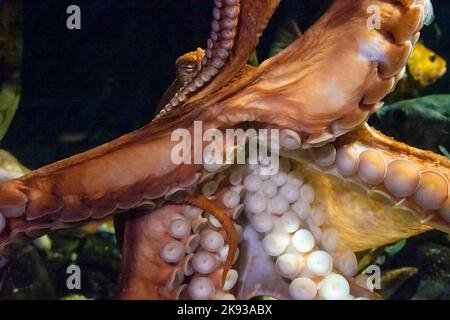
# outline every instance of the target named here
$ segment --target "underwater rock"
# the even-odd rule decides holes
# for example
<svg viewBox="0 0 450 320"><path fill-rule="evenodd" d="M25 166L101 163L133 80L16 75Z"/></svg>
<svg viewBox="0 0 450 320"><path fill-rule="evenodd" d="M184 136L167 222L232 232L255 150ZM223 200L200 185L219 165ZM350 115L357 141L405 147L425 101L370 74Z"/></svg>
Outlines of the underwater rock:
<svg viewBox="0 0 450 320"><path fill-rule="evenodd" d="M19 1L1 1L0 4L0 141L4 137L18 107L20 99L20 75L22 51L22 30L21 2Z"/></svg>
<svg viewBox="0 0 450 320"><path fill-rule="evenodd" d="M405 282L418 273L418 268L409 267L402 268L391 270L384 272L381 279L382 295L384 299L388 299L397 291L398 291Z"/></svg>
<svg viewBox="0 0 450 320"><path fill-rule="evenodd" d="M398 300L410 299L419 300L431 300L436 299L447 300L450 296L450 236L432 231L421 235L408 239L402 248L396 244L376 249L371 255L377 257L378 261L384 260L379 265L384 272L381 281L381 293L385 299ZM392 250L396 247L401 250Z"/></svg>
<svg viewBox="0 0 450 320"><path fill-rule="evenodd" d="M4 182L11 179L17 178L30 171L20 163L12 154L5 150L0 150L0 183Z"/></svg>
<svg viewBox="0 0 450 320"><path fill-rule="evenodd" d="M100 232L85 238L76 238L62 232L57 232L51 236L53 245L50 251L37 250L35 246L27 246L16 259L11 260L10 264L6 267L4 281L0 289L0 300L9 299L47 299L80 300L87 299L110 299L114 296L120 261L119 254L116 244L114 235L108 232ZM66 288L66 282L61 280L67 278L67 267L72 264L76 264L82 270L81 289L74 292Z"/></svg>
<svg viewBox="0 0 450 320"><path fill-rule="evenodd" d="M386 134L416 147L429 150L440 153L443 148L450 151L450 95L431 95L420 98L402 101L385 106L370 119L370 124Z"/></svg>
<svg viewBox="0 0 450 320"><path fill-rule="evenodd" d="M82 295L72 294L73 295L69 295L65 297L61 298L61 300L91 300Z"/></svg>

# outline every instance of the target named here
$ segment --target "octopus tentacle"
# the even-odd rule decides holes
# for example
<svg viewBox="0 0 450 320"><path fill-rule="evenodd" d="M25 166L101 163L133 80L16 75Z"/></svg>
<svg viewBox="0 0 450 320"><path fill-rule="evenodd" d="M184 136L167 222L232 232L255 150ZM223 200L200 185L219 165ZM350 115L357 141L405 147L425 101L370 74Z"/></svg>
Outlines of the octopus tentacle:
<svg viewBox="0 0 450 320"><path fill-rule="evenodd" d="M383 135L366 125L338 139L334 142L310 151L305 150L287 151L284 155L303 164L303 174L310 179L320 203L326 207L329 221L339 232L341 249L348 249L358 251L395 241L435 228L446 232L450 232L450 221L445 213L450 190L450 161L443 157L405 145Z"/></svg>
<svg viewBox="0 0 450 320"><path fill-rule="evenodd" d="M203 196L199 195L194 195L186 198L185 201L206 211L213 215L223 226L226 232L228 237L229 247L229 251L226 259L222 276L222 284L224 286L228 272L231 268L234 262L238 247L237 232L233 221L230 217L226 212L224 208L219 206L218 204L210 200Z"/></svg>
<svg viewBox="0 0 450 320"><path fill-rule="evenodd" d="M94 219L99 219L164 197L171 188L193 184L198 177L200 168L196 165L176 165L171 162L171 146L170 135L161 138L135 141L127 137L107 146L103 146L32 172L18 179L2 184L0 188L0 213L6 220L0 231L0 246L3 247L12 242L16 236L29 235L38 226L41 233L68 227ZM125 179L124 169L127 173ZM147 156L153 154L152 158Z"/></svg>
<svg viewBox="0 0 450 320"><path fill-rule="evenodd" d="M174 299L176 293L171 290L165 289L171 275L175 268L167 268L166 262L160 257L161 247L174 241L167 233L165 226L173 219L182 218L182 211L180 206L167 206L157 210L137 209L133 210L132 215L122 216L123 221L122 228L118 229L122 234L120 246L122 257L122 264L119 282L118 283L118 299L159 299L163 298L170 299ZM147 214L152 211L151 215Z"/></svg>
<svg viewBox="0 0 450 320"><path fill-rule="evenodd" d="M210 39L208 40L209 46L213 48L211 52L211 57L208 57L208 45L206 51L206 59L201 62L200 66L211 65L207 68L201 66L197 77L187 84L188 89L187 96L181 95L182 103L176 102L177 98L173 101L177 107L167 106L170 112L164 109L154 121L158 123L170 122L189 111L197 109L200 105L204 108L225 97L229 96L234 89L228 87L224 91L224 84L228 83L242 70L258 43L260 36L281 0L265 0L261 1L243 0L233 0L231 1L215 1L214 18L223 17L223 23L218 23L215 18L212 23L212 31ZM220 41L220 48L216 47L216 41ZM213 100L210 99L213 92L215 96ZM231 35L232 39L224 39ZM240 13L236 18L235 12ZM218 25L220 30L216 31Z"/></svg>
<svg viewBox="0 0 450 320"><path fill-rule="evenodd" d="M175 64L176 68L176 77L174 81L169 88L165 91L156 108L156 115L167 105L169 104L171 99L185 86L192 82L192 81L204 55L204 50L198 47L197 50L192 52L187 53L178 58Z"/></svg>
<svg viewBox="0 0 450 320"><path fill-rule="evenodd" d="M368 116L382 106L379 100L392 91L404 67L412 46L417 40L417 35L426 16L426 1L420 1L409 4L402 2L368 0L364 1L350 1L344 0L335 2L322 17L297 40L282 52L264 63L252 74L250 84L233 96L219 103L213 112L215 117L227 124L234 124L244 121L255 121L272 124L272 126L296 130L301 136L305 147L320 145L333 140L357 127L367 120ZM380 9L381 15L380 29L369 27L371 5ZM402 31L402 37L397 39L391 35L395 28ZM413 18L420 23L408 23Z"/></svg>
<svg viewBox="0 0 450 320"><path fill-rule="evenodd" d="M190 297L199 299L227 297L235 282L236 271L227 269L227 260L222 256L229 257L231 253L231 244L228 237L224 237L218 229L207 223L202 209L195 206L185 205L166 205L155 210L140 208L134 209L131 214L118 217L120 226L117 230L121 233L122 269L119 284L119 290L118 299L173 299ZM217 212L218 205L207 203L206 207L212 212ZM196 198L204 204L204 199Z"/></svg>
<svg viewBox="0 0 450 320"><path fill-rule="evenodd" d="M155 118L156 120L184 102L191 96L208 84L219 72L219 70L223 67L233 48L236 35L237 35L237 27L239 19L240 7L240 0L214 0L213 18L211 25L211 29L210 37L207 42L205 53L200 64L190 80L183 85L168 103Z"/></svg>

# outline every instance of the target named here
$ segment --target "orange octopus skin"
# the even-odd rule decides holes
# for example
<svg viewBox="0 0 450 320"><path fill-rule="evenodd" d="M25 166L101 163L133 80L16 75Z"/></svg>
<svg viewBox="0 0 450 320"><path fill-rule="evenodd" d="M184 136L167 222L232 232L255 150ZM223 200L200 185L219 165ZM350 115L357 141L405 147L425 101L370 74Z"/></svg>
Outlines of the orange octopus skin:
<svg viewBox="0 0 450 320"><path fill-rule="evenodd" d="M222 287L225 283L226 277L233 264L235 257L237 253L238 243L238 238L236 230L234 224L232 220L226 212L224 208L219 206L214 202L210 200L203 196L197 195L186 197L185 201L212 214L223 226L226 232L228 237L229 247L229 252L227 256L222 274Z"/></svg>
<svg viewBox="0 0 450 320"><path fill-rule="evenodd" d="M302 147L288 156L307 166L313 176L321 174L334 177L330 185L342 183L365 184L357 174L347 178L326 167L314 164L319 158L308 150L329 146L336 149L353 143L362 152L369 150L382 157L383 162L406 159L420 170L422 179L429 170L448 188L450 169L449 161L439 156L409 147L368 129L364 125L369 115L382 106L380 100L394 88L423 24L426 13L426 1L398 0L337 0L328 10L302 37L282 52L254 69L246 68L245 63L257 44L258 38L280 1L220 0L215 2L219 13L224 14L222 5L229 2L235 10L227 13L234 17L236 11L240 18L230 21L233 33L232 44L223 63L207 82L188 80L182 88L197 85L187 96L181 90L165 107L153 122L141 129L90 151L44 167L0 186L0 211L6 218L6 227L0 234L0 250L5 254L12 252L18 243L54 230L73 227L93 219L101 219L120 212L126 212L118 230L123 256L119 298L178 298L181 292L166 292L163 287L179 266L168 266L157 257L158 245L165 241L159 223L180 215L180 207L170 204L185 201L208 211L221 221L227 234L230 248L224 267L217 270L211 277L223 285L237 248L237 236L233 223L218 204L198 195L183 196L174 200L168 196L193 185L207 173L198 165L175 165L169 160L173 143L169 134L178 127L192 130L193 120L200 120L210 128L238 127L246 123L262 124L269 127L294 130L301 137ZM356 251L379 245L425 231L433 226L448 232L449 222L440 217L434 203L420 195L413 199L412 195L400 200L389 194L401 208L401 218L387 224L377 210L373 223L363 227L364 219L355 219L347 212L328 212L328 218L342 234L344 248ZM368 7L374 5L381 9L381 30L367 28ZM371 195L390 192L379 183L368 190ZM363 203L372 196L348 190ZM135 208L142 205L158 208L153 213ZM378 198L370 202L370 210L380 206ZM146 260L151 263L151 272L142 269ZM146 232L145 226L159 230L154 234ZM212 59L205 61L205 66L210 66ZM425 210L417 202L430 207Z"/></svg>

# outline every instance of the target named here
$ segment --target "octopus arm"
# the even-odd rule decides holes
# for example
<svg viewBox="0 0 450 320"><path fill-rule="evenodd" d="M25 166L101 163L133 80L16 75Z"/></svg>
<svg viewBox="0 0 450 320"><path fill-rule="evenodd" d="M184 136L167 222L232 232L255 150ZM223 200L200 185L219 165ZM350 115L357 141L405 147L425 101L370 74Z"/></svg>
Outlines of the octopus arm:
<svg viewBox="0 0 450 320"><path fill-rule="evenodd" d="M173 98L169 104L162 110L154 120L159 125L181 120L185 121L184 115L189 112L209 107L239 90L239 86L232 86L228 84L236 81L235 76L241 72L259 42L259 38L279 4L280 0L264 0L258 1L248 0L222 1L215 1L215 9L213 16L211 36L208 41L204 56L194 76ZM231 16L227 17L231 11L232 7L234 12ZM226 36L223 40L220 35Z"/></svg>
<svg viewBox="0 0 450 320"><path fill-rule="evenodd" d="M412 47L418 39L419 33L427 14L427 1L407 1L343 0L334 2L327 12L296 41L274 57L266 61L255 71L247 75L247 85L243 87L234 95L220 102L208 112L228 125L249 121L257 121L294 130L301 134L305 146L312 146L335 139L357 127L382 106L381 100L394 89L396 83L401 77ZM372 26L371 21L376 18L379 23Z"/></svg>
<svg viewBox="0 0 450 320"><path fill-rule="evenodd" d="M198 176L198 166L187 164L176 165L171 160L172 141L170 135L152 139L144 139L138 134L124 137L100 147L31 172L23 177L6 182L0 186L0 213L5 223L0 226L0 247L40 236L52 230L70 228L94 219L101 219L119 212L145 204L155 205L156 200L162 198L175 187L189 186Z"/></svg>
<svg viewBox="0 0 450 320"><path fill-rule="evenodd" d="M203 210L187 205L166 205L156 210L150 210L143 208L132 209L132 213L121 217L121 240L122 262L121 273L118 286L118 299L182 299L187 297L188 286L185 284L187 279L197 272L195 269L203 268L202 272L206 275L200 278L208 277L207 285L211 285L211 291L217 293L221 291L224 285L222 277L227 264L224 259L220 261L211 253L206 254L206 258L214 257L210 260L201 258L206 253L200 239L207 233L211 231L201 214ZM187 227L180 229L180 224Z"/></svg>
<svg viewBox="0 0 450 320"><path fill-rule="evenodd" d="M339 233L339 250L361 251L386 244L415 235L434 228L449 232L450 228L449 205L449 193L450 161L446 158L427 151L420 150L396 141L371 128L367 124L331 143L312 150L287 151L286 156L304 164L301 169L316 192L317 203L324 208L327 223Z"/></svg>

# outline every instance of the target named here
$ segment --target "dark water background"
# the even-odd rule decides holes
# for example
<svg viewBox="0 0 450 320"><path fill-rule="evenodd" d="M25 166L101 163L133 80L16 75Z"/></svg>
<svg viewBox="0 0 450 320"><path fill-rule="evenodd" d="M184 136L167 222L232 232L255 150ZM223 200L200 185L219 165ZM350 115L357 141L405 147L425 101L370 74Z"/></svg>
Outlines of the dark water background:
<svg viewBox="0 0 450 320"><path fill-rule="evenodd" d="M82 1L46 0L32 1L24 1L24 29L23 90L20 106L2 146L12 152L27 166L33 169L108 141L149 122L153 116L156 103L174 78L174 62L179 56L200 46L204 47L209 33L212 4L210 0L157 1L139 0L130 1L110 0L86 0ZM258 52L260 59L266 58L276 28L290 18L296 19L302 31L319 17L331 1L300 0L283 0L262 39ZM445 0L434 0L435 10L444 41L436 39L436 29L428 28L422 33L427 45L450 61L450 2ZM82 30L71 31L66 28L66 8L72 4L80 5L82 15ZM450 93L450 83L448 75L431 88L429 93Z"/></svg>

